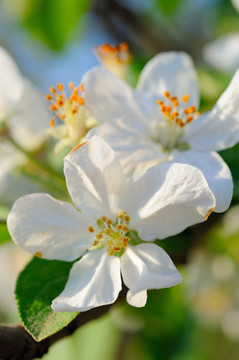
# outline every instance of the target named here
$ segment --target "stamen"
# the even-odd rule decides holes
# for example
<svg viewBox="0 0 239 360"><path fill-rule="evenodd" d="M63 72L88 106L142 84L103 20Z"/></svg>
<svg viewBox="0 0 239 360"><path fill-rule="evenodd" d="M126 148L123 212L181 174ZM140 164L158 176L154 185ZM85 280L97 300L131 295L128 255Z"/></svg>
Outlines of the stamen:
<svg viewBox="0 0 239 360"><path fill-rule="evenodd" d="M103 215L100 220L104 223L104 228L97 234L95 236L93 244L93 247L97 247L107 246L107 253L111 256L120 251L127 246L129 241L130 241L130 237L125 235L129 232L129 227L125 224L130 222L130 216L126 212L122 211L118 213L117 220L114 224L112 220ZM95 229L89 226L88 231L92 232L90 228ZM123 224L122 222L123 219Z"/></svg>
<svg viewBox="0 0 239 360"><path fill-rule="evenodd" d="M89 232L93 233L94 231L94 229L91 225L88 229Z"/></svg>

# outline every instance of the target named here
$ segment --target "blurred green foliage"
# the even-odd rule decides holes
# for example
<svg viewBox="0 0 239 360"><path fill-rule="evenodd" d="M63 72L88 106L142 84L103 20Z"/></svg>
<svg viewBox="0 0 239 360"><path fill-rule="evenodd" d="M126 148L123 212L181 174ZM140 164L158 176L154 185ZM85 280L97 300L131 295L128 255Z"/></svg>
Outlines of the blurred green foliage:
<svg viewBox="0 0 239 360"><path fill-rule="evenodd" d="M22 22L26 28L50 47L56 50L61 49L65 44L67 40L77 23L79 23L85 13L90 9L92 1L90 0L42 0L26 0L23 10L20 16ZM81 23L81 24L83 28L83 23Z"/></svg>

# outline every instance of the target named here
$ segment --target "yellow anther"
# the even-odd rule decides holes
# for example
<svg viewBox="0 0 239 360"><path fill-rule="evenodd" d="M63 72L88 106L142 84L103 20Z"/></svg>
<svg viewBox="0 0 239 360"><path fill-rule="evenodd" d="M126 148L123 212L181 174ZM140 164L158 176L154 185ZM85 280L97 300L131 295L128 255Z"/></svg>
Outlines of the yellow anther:
<svg viewBox="0 0 239 360"><path fill-rule="evenodd" d="M122 227L122 231L124 232L128 232L129 230L128 226L124 225Z"/></svg>
<svg viewBox="0 0 239 360"><path fill-rule="evenodd" d="M124 215L124 220L125 222L129 222L130 220L130 216L127 214Z"/></svg>
<svg viewBox="0 0 239 360"><path fill-rule="evenodd" d="M105 234L108 235L110 235L112 232L113 231L109 228L105 230Z"/></svg>
<svg viewBox="0 0 239 360"><path fill-rule="evenodd" d="M107 225L110 225L108 226L112 225L112 220L109 219L106 221Z"/></svg>
<svg viewBox="0 0 239 360"><path fill-rule="evenodd" d="M122 224L117 224L116 229L117 230L121 230L122 228Z"/></svg>
<svg viewBox="0 0 239 360"><path fill-rule="evenodd" d="M118 218L121 219L124 217L124 211L123 213L122 211L118 213Z"/></svg>
<svg viewBox="0 0 239 360"><path fill-rule="evenodd" d="M37 252L33 255L36 257L37 257L41 259L42 257L42 252Z"/></svg>
<svg viewBox="0 0 239 360"><path fill-rule="evenodd" d="M103 235L101 234L97 234L96 236L96 240L97 239L99 240L103 238Z"/></svg>
<svg viewBox="0 0 239 360"><path fill-rule="evenodd" d="M94 231L94 229L91 225L89 228L88 226L88 231L91 233L95 232Z"/></svg>
<svg viewBox="0 0 239 360"><path fill-rule="evenodd" d="M105 222L107 221L107 217L106 216L102 216L101 219L104 223Z"/></svg>
<svg viewBox="0 0 239 360"><path fill-rule="evenodd" d="M99 243L99 241L98 240L94 240L93 245L93 246L97 246Z"/></svg>

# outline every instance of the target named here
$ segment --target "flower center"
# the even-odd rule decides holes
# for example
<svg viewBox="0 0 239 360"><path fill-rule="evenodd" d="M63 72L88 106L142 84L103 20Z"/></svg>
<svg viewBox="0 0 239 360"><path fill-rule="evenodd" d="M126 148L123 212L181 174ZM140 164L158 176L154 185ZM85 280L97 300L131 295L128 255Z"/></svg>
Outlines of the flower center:
<svg viewBox="0 0 239 360"><path fill-rule="evenodd" d="M99 60L108 70L112 72L116 75L122 78L126 77L129 65L132 59L132 55L129 51L129 47L127 43L126 42L122 42L121 44L115 46L108 44L104 44L100 46L96 46L94 47L94 51L96 55Z"/></svg>
<svg viewBox="0 0 239 360"><path fill-rule="evenodd" d="M169 91L164 91L164 100L157 100L157 104L159 105L160 111L163 116L163 122L161 117L152 121L149 128L149 133L152 140L161 144L166 150L170 150L178 145L178 141L183 132L183 128L188 124L198 117L200 113L196 111L196 107L193 105L187 106L190 96L189 94L185 94L180 100L177 96L171 96Z"/></svg>
<svg viewBox="0 0 239 360"><path fill-rule="evenodd" d="M67 97L63 84L58 84L56 88L50 88L50 94L46 94L46 99L51 102L50 109L57 115L52 119L50 121L50 125L54 128L56 124L55 122L58 117L65 125L67 129L67 133L64 133L63 136L71 138L76 141L80 140L87 132L89 129L95 125L95 121L86 108L84 99L83 95L84 89L83 84L80 84L77 88L72 81L69 85L69 89L71 93L69 97Z"/></svg>
<svg viewBox="0 0 239 360"><path fill-rule="evenodd" d="M118 213L116 223L113 224L112 220L106 217L107 216L102 216L99 221L102 230L96 234L94 239L93 246L94 249L102 247L107 245L107 253L111 256L115 254L115 252L119 252L123 249L127 247L130 237L127 235L129 231L128 225L130 221L130 216L125 212L122 211ZM91 226L87 229L90 233L94 233L95 229Z"/></svg>

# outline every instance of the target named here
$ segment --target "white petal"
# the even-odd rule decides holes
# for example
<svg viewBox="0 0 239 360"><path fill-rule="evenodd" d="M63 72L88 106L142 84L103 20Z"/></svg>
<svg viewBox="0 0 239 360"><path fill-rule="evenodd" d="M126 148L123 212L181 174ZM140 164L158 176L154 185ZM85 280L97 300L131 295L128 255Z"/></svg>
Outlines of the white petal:
<svg viewBox="0 0 239 360"><path fill-rule="evenodd" d="M165 238L176 234L182 231L187 227L200 222L205 221L209 212L215 207L215 199L202 172L198 169L189 165L181 164L169 164L157 165L151 168L137 181L129 186L121 196L122 208L130 214L131 218L130 225L131 229L137 230L139 235L143 240L150 241L156 238Z"/></svg>
<svg viewBox="0 0 239 360"><path fill-rule="evenodd" d="M196 73L193 64L191 57L185 53L181 52L166 52L156 55L153 59L148 62L142 71L139 78L137 89L144 91L158 97L163 94L165 90L168 90L172 96L176 96L180 97L186 94L190 94L190 99L189 104L192 104L198 107L199 101L199 93Z"/></svg>
<svg viewBox="0 0 239 360"><path fill-rule="evenodd" d="M238 69L232 80L225 92L221 96L212 110L206 114L202 115L188 126L186 138L187 136L187 141L192 149L204 151L219 150L223 150L236 144L239 140L239 108L238 104L239 100L239 71Z"/></svg>
<svg viewBox="0 0 239 360"><path fill-rule="evenodd" d="M203 173L216 199L216 206L214 210L216 212L225 212L230 205L233 193L233 183L231 174L229 169L227 165L221 157L215 152L206 153L197 151L190 150L182 152L175 151L171 160L176 162L185 163L195 166L200 169Z"/></svg>
<svg viewBox="0 0 239 360"><path fill-rule="evenodd" d="M115 118L127 115L129 119L136 117L142 118L142 114L140 100L140 96L137 92L130 88L130 86L118 77L101 67L96 67L86 73L82 81L84 85L84 95L85 103L87 107L96 119L99 124L110 121Z"/></svg>
<svg viewBox="0 0 239 360"><path fill-rule="evenodd" d="M38 253L44 258L71 261L81 256L93 243L93 236L88 231L88 226L93 225L90 220L68 203L56 200L47 194L30 194L22 197L15 202L7 220L8 228L14 242L19 246L28 252L33 254Z"/></svg>
<svg viewBox="0 0 239 360"><path fill-rule="evenodd" d="M12 58L5 49L0 47L0 80L1 78L0 85L0 120L5 116L9 115L9 114L14 108L16 104L19 100L22 94L23 88L23 78L18 70L17 66Z"/></svg>
<svg viewBox="0 0 239 360"><path fill-rule="evenodd" d="M134 171L138 163L152 158L157 150L158 144L153 143L147 135L147 128L142 122L138 121L130 121L126 118L121 118L114 121L98 126L93 129L87 134L87 138L90 138L95 135L101 136L116 152L119 159L127 176L131 177L131 175Z"/></svg>
<svg viewBox="0 0 239 360"><path fill-rule="evenodd" d="M141 307L145 305L146 301L146 290L151 289L156 289L167 288L179 284L182 280L181 276L174 265L170 258L163 249L154 244L142 244L137 246L128 246L125 252L121 258L121 268L123 280L129 290L127 294L127 299L128 303L134 306Z"/></svg>
<svg viewBox="0 0 239 360"><path fill-rule="evenodd" d="M220 71L227 72L236 71L239 66L239 33L230 33L226 34L211 42L206 44L203 48L203 56L206 61L213 67Z"/></svg>
<svg viewBox="0 0 239 360"><path fill-rule="evenodd" d="M232 3L237 11L239 12L239 0L231 0Z"/></svg>
<svg viewBox="0 0 239 360"><path fill-rule="evenodd" d="M105 248L99 250L91 251L84 255L80 261L76 262L73 266L70 273L69 278L63 291L58 297L53 300L52 306L53 310L62 312L81 311L86 311L92 308L112 303L116 300L121 289L120 266L120 259L117 257L107 255Z"/></svg>
<svg viewBox="0 0 239 360"><path fill-rule="evenodd" d="M29 151L33 150L40 146L46 138L46 131L49 127L50 114L48 110L43 96L38 91L30 82L25 80L24 83L24 87L22 97L21 97L17 106L9 119L9 125L11 130L11 134L15 141L26 150Z"/></svg>
<svg viewBox="0 0 239 360"><path fill-rule="evenodd" d="M89 140L84 144L69 154L64 161L64 169L67 185L72 198L77 207L90 216L94 216L97 219L103 215L112 216L113 206L113 200L117 198L122 190L125 186L126 182L121 166L115 154L109 145L104 140L96 136Z"/></svg>

